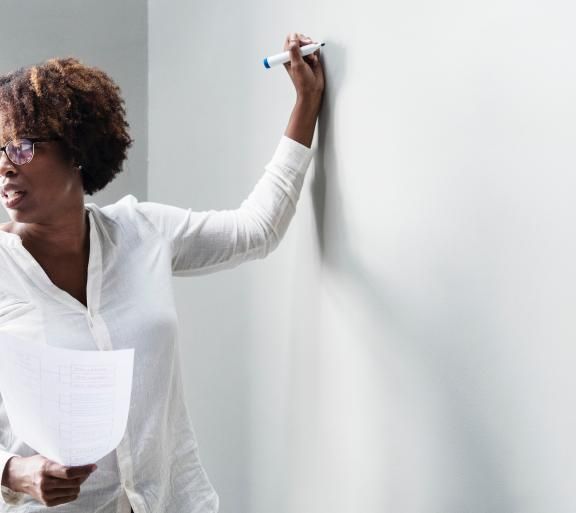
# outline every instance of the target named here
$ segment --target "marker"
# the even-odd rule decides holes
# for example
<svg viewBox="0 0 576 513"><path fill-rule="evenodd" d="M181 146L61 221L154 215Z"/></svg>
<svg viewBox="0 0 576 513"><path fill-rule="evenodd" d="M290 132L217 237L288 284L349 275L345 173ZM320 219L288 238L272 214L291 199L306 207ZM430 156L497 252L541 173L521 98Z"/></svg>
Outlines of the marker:
<svg viewBox="0 0 576 513"><path fill-rule="evenodd" d="M264 58L263 60L265 68L270 68L276 65L285 63L290 61L290 50L278 54ZM311 54L325 44L324 42L320 43L314 43L302 46L300 49L301 55L304 56Z"/></svg>

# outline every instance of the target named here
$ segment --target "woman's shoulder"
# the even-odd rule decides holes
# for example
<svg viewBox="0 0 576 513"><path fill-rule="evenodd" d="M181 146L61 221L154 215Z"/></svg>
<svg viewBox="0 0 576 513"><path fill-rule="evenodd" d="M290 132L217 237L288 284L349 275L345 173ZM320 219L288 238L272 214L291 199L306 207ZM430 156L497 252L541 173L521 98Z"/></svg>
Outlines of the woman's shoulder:
<svg viewBox="0 0 576 513"><path fill-rule="evenodd" d="M103 206L99 206L95 204L91 203L90 204L101 212L105 214L112 215L124 215L129 212L131 212L139 201L133 194L126 194L114 202Z"/></svg>
<svg viewBox="0 0 576 513"><path fill-rule="evenodd" d="M154 219L150 219L145 206L151 203L140 201L134 194L126 194L114 202L101 207L95 205L95 210L97 210L100 218L109 220L109 222L121 227L124 232L135 230L142 236L148 236L152 233L157 234L158 227L157 227Z"/></svg>

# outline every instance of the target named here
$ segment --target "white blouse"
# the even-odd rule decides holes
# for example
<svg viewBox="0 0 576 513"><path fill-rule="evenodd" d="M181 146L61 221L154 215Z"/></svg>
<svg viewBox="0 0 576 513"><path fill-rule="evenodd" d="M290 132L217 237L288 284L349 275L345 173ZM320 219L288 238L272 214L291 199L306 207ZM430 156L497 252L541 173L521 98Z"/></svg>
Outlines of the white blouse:
<svg viewBox="0 0 576 513"><path fill-rule="evenodd" d="M153 202L140 202L131 193L102 208L87 202L90 244L87 285L87 307L53 283L16 234L0 231L0 331L27 340L39 340L54 346L82 350L135 348L131 403L125 433L118 447L96 463L98 467L81 486L79 498L57 507L61 513L130 513L130 507L137 513L205 513L219 511L219 498L202 465L195 434L183 395L178 340L178 323L171 276L194 276L232 268L243 262L264 257L275 249L284 235L293 216L313 150L282 134L277 148L251 193L237 209L197 211ZM4 405L0 399L0 477L9 458L15 455L30 456L38 453L12 432ZM0 496L0 511L27 513L46 511L46 506L27 494L15 492L2 485Z"/></svg>

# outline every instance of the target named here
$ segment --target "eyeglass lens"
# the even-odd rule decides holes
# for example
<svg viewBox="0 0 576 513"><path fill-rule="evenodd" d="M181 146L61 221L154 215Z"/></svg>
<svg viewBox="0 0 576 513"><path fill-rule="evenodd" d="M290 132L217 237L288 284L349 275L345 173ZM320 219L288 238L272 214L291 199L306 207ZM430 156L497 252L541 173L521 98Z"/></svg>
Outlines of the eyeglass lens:
<svg viewBox="0 0 576 513"><path fill-rule="evenodd" d="M16 139L9 142L5 149L7 155L12 162L17 165L21 165L27 163L32 160L33 155L34 151L34 143L27 139Z"/></svg>

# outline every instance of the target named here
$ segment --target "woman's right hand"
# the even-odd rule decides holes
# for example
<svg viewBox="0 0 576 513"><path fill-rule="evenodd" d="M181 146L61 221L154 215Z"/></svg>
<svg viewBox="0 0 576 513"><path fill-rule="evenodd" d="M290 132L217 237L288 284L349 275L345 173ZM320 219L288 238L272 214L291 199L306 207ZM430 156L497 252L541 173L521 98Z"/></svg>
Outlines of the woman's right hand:
<svg viewBox="0 0 576 513"><path fill-rule="evenodd" d="M14 491L28 494L43 504L50 507L74 501L79 495L81 485L97 467L95 465L65 466L37 454L29 457L15 456L8 461L5 468L2 484Z"/></svg>
<svg viewBox="0 0 576 513"><path fill-rule="evenodd" d="M320 101L322 97L325 85L324 73L322 64L320 60L320 50L318 49L313 53L303 57L300 52L300 47L309 44L318 42L300 33L292 32L287 34L284 44L284 51L290 51L290 61L285 63L284 66L288 73L296 89L297 98L302 99L312 99Z"/></svg>

